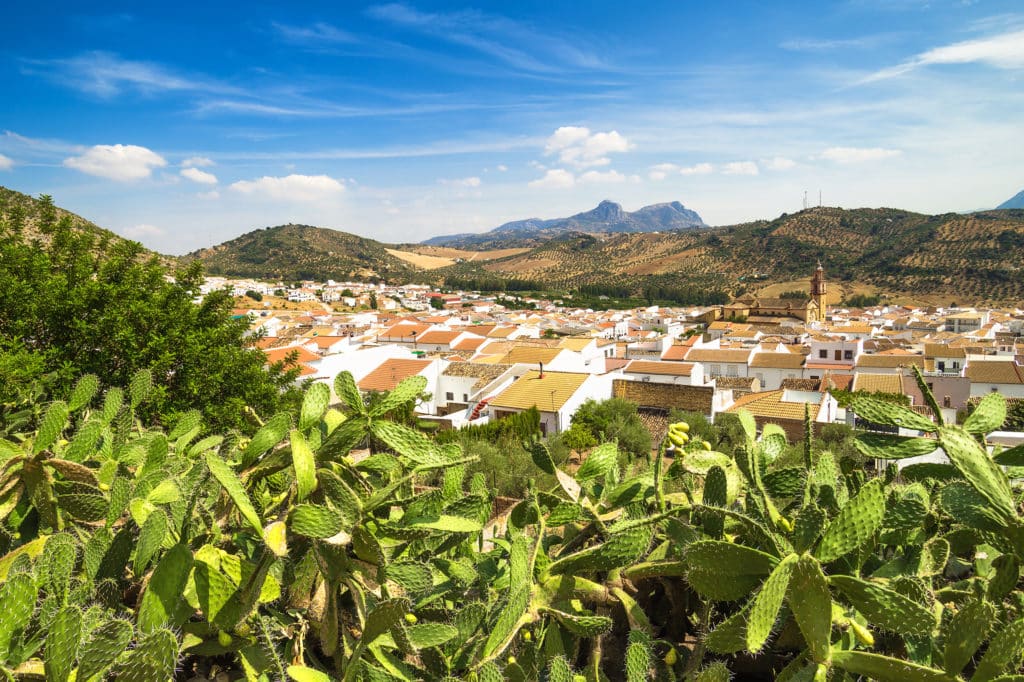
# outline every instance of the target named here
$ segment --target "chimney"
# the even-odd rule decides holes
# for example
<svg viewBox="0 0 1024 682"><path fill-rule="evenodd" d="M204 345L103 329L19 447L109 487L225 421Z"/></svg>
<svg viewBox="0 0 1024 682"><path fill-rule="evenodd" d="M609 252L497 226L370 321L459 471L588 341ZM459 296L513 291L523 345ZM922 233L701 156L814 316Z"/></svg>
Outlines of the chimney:
<svg viewBox="0 0 1024 682"><path fill-rule="evenodd" d="M539 362L539 374L538 378L543 380L544 376L544 373L543 362Z"/></svg>

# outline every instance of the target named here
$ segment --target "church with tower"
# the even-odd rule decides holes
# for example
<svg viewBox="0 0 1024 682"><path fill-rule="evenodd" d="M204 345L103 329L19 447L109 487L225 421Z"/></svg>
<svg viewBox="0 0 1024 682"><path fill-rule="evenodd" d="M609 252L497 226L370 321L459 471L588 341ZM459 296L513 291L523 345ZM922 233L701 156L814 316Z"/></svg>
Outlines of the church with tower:
<svg viewBox="0 0 1024 682"><path fill-rule="evenodd" d="M827 308L827 286L823 268L819 261L811 279L811 290L809 298L761 298L750 294L746 294L723 306L721 316L725 319L742 319L748 322L766 324L779 324L785 321L797 321L805 323L824 321Z"/></svg>

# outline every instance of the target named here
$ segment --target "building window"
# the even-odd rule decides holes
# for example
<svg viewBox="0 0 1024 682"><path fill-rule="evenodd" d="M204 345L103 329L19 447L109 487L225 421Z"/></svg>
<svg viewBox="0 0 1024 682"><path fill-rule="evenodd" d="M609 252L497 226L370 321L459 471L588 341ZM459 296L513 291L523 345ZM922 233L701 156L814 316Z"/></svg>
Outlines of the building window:
<svg viewBox="0 0 1024 682"><path fill-rule="evenodd" d="M819 351L819 359L827 359L828 355L828 353L826 349L822 349L820 350Z"/></svg>
<svg viewBox="0 0 1024 682"><path fill-rule="evenodd" d="M845 350L844 353L844 359L847 360L852 360L853 358L853 351L851 350Z"/></svg>
<svg viewBox="0 0 1024 682"><path fill-rule="evenodd" d="M731 377L736 377L738 374L737 367L734 365L729 365L727 368L727 375Z"/></svg>
<svg viewBox="0 0 1024 682"><path fill-rule="evenodd" d="M451 392L446 392L445 396L447 401L451 401L454 400L454 394Z"/></svg>
<svg viewBox="0 0 1024 682"><path fill-rule="evenodd" d="M463 394L463 402L468 402L469 400L468 394Z"/></svg>

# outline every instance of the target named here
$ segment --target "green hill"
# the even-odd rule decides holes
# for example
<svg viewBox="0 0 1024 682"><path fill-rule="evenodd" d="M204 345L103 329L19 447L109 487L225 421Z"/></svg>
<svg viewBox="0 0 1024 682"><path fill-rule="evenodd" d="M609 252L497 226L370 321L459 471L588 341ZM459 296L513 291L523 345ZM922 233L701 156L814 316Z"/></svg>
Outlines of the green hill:
<svg viewBox="0 0 1024 682"><path fill-rule="evenodd" d="M319 280L378 279L398 283L422 276L422 270L389 254L384 244L374 240L327 228L290 224L256 230L219 245L191 253L183 257L184 261L200 260L207 272L213 274L291 281L309 279Z"/></svg>
<svg viewBox="0 0 1024 682"><path fill-rule="evenodd" d="M51 199L44 196L37 198L0 186L0 219L20 231L26 239L39 239L45 242L50 241L46 225L65 218L69 220L73 228L79 231L91 233L101 241L112 241L124 239L109 230L102 228L78 215L54 205Z"/></svg>

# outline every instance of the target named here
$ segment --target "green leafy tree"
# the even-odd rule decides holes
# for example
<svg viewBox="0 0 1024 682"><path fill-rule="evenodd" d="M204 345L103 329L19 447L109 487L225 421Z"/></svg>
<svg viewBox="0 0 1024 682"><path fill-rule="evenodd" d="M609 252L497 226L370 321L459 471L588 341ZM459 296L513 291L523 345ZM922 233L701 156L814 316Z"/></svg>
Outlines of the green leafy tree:
<svg viewBox="0 0 1024 682"><path fill-rule="evenodd" d="M154 414L167 415L199 408L213 426L245 428L244 408L248 406L263 414L280 409L297 372L278 365L266 371L263 352L247 346L248 320L232 318L233 299L228 291L211 292L196 304L202 279L201 266L196 262L175 273L175 281L167 281L168 271L155 256L148 256L137 242L125 241L103 244L89 233L73 230L67 217L52 222L43 204L39 228L49 235L49 243L25 243L4 223L0 223L0 338L21 339L23 351L42 359L46 371L60 371L65 378L90 372L112 385L124 385L139 369L150 369L161 388L147 408Z"/></svg>
<svg viewBox="0 0 1024 682"><path fill-rule="evenodd" d="M621 451L637 456L647 456L651 450L651 439L648 431L639 417L637 405L623 398L613 398L601 401L590 399L583 403L572 417L572 425L579 423L593 438L603 441L616 440Z"/></svg>

